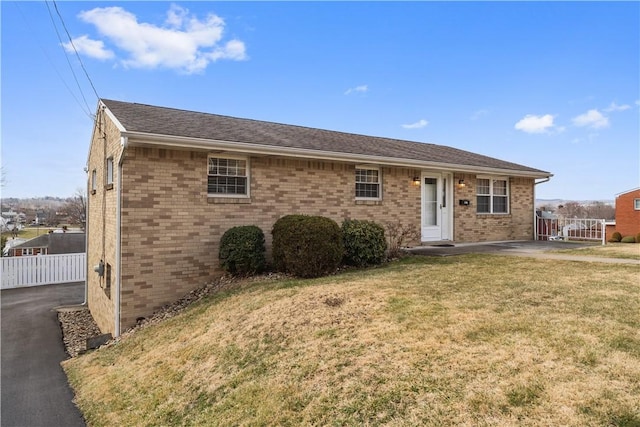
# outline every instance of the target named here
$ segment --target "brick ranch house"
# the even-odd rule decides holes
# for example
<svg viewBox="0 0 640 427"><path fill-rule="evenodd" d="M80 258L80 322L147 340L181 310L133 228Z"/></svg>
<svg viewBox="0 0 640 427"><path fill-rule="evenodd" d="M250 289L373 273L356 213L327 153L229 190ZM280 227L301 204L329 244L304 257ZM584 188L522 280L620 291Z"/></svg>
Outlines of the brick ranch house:
<svg viewBox="0 0 640 427"><path fill-rule="evenodd" d="M622 236L636 236L640 231L640 187L616 195L615 204L615 223L607 225L607 229L606 236L607 240L611 239L612 235L615 231L619 232Z"/></svg>
<svg viewBox="0 0 640 427"><path fill-rule="evenodd" d="M537 179L548 180L551 173L445 146L367 136L102 99L99 103L87 162L88 186L88 258L87 302L101 330L118 336L121 331L221 273L217 258L221 234L235 225L257 225L264 231L269 249L273 223L282 216L295 213L322 215L341 223L345 219L367 219L383 224L390 222L420 229L423 242L470 242L532 239L534 231L534 190ZM101 274L92 272L100 264Z"/></svg>

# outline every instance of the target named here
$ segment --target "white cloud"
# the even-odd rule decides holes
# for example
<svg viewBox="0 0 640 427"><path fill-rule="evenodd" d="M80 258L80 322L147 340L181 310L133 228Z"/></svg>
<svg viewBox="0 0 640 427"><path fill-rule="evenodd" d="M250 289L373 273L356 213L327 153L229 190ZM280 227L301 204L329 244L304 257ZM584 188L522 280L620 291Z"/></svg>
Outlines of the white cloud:
<svg viewBox="0 0 640 427"><path fill-rule="evenodd" d="M550 130L554 128L554 116L547 114L543 116L527 115L515 124L514 128L522 131L528 133L546 133ZM563 129L560 129L561 132Z"/></svg>
<svg viewBox="0 0 640 427"><path fill-rule="evenodd" d="M68 52L74 52L74 47L79 54L83 54L96 59L103 60L110 59L115 56L114 52L105 48L103 41L90 39L87 35L85 35L72 39L72 42L64 43L63 44L64 49Z"/></svg>
<svg viewBox="0 0 640 427"><path fill-rule="evenodd" d="M418 129L426 127L429 123L426 119L422 119L417 122L410 124L405 124L401 125L403 128L408 129Z"/></svg>
<svg viewBox="0 0 640 427"><path fill-rule="evenodd" d="M369 90L367 85L361 85L353 88L349 88L345 93L345 95L348 95L355 92L361 93L365 93Z"/></svg>
<svg viewBox="0 0 640 427"><path fill-rule="evenodd" d="M609 107L603 110L606 112L612 112L623 111L631 108L631 106L626 104L620 105L618 105L614 102L612 102Z"/></svg>
<svg viewBox="0 0 640 427"><path fill-rule="evenodd" d="M481 109L472 113L471 117L469 118L472 120L478 120L484 116L487 116L485 115L489 114L489 110L485 109Z"/></svg>
<svg viewBox="0 0 640 427"><path fill-rule="evenodd" d="M120 61L124 67L156 69L161 68L176 69L187 73L202 72L210 63L221 59L242 60L247 58L244 42L235 39L221 44L225 24L223 19L213 14L209 14L202 20L189 13L188 9L175 5L170 6L164 26L138 22L137 17L133 14L120 7L95 8L78 14L80 19L95 26L99 33L128 56Z"/></svg>
<svg viewBox="0 0 640 427"><path fill-rule="evenodd" d="M585 113L575 117L572 120L575 126L583 127L587 127L591 128L596 129L604 128L609 126L609 119L601 113L596 109L592 109Z"/></svg>

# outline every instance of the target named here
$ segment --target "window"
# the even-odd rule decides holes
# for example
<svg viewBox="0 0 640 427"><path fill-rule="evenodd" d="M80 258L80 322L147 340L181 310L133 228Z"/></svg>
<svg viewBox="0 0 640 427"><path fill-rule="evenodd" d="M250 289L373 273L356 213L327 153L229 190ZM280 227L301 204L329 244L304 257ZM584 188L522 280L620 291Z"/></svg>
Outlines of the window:
<svg viewBox="0 0 640 427"><path fill-rule="evenodd" d="M377 168L364 168L356 167L355 172L355 189L356 199L375 199L379 200L381 197L380 170Z"/></svg>
<svg viewBox="0 0 640 427"><path fill-rule="evenodd" d="M208 162L208 181L207 190L209 195L220 196L248 196L248 176L247 159L242 159L209 157Z"/></svg>
<svg viewBox="0 0 640 427"><path fill-rule="evenodd" d="M109 157L107 160L106 167L106 181L107 189L113 188L113 168L114 166L113 161L113 157Z"/></svg>
<svg viewBox="0 0 640 427"><path fill-rule="evenodd" d="M91 182L91 194L95 194L96 193L97 185L97 173L95 169L92 171Z"/></svg>
<svg viewBox="0 0 640 427"><path fill-rule="evenodd" d="M508 181L505 179L487 178L481 177L483 178L477 178L476 188L477 196L477 213L509 213L508 187Z"/></svg>
<svg viewBox="0 0 640 427"><path fill-rule="evenodd" d="M634 199L634 210L640 210L640 199Z"/></svg>

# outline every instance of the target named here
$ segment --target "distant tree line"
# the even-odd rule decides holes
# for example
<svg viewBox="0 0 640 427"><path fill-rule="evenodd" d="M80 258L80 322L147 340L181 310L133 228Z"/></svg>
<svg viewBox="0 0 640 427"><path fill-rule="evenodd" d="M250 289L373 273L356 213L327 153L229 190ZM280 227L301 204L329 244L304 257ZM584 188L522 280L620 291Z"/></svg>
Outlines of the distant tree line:
<svg viewBox="0 0 640 427"><path fill-rule="evenodd" d="M605 203L596 201L588 204L582 204L578 202L567 202L556 207L551 205L544 205L539 208L542 210L552 212L560 216L567 218L587 218L611 220L615 220L615 207Z"/></svg>

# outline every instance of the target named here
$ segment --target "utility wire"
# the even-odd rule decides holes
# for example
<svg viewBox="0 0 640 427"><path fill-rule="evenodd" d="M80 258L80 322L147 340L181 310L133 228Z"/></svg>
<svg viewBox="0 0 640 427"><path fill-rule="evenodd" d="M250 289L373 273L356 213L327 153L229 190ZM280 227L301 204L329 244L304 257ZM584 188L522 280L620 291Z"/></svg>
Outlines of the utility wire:
<svg viewBox="0 0 640 427"><path fill-rule="evenodd" d="M47 51L43 45L36 36L35 39L50 65L66 88L71 96L72 96L82 111L93 121L93 116L90 111L85 111L84 107L59 71L54 62ZM19 2L12 2L15 6L19 12L26 25L31 29L31 33L35 35L36 32L22 10L19 6Z"/></svg>
<svg viewBox="0 0 640 427"><path fill-rule="evenodd" d="M94 85L84 65L67 28L61 14L60 13L56 1L52 0L57 14L58 14L60 20L69 40L83 71L84 71L86 77L90 84L97 99L99 100L100 98Z"/></svg>
<svg viewBox="0 0 640 427"><path fill-rule="evenodd" d="M91 112L92 109L90 108L82 90L77 77L68 56L65 51L65 57L77 86L84 101L86 108L85 113L89 115L93 119ZM46 4L49 15L62 48L64 50L63 42L59 32L49 5L49 2L45 0L45 4Z"/></svg>

